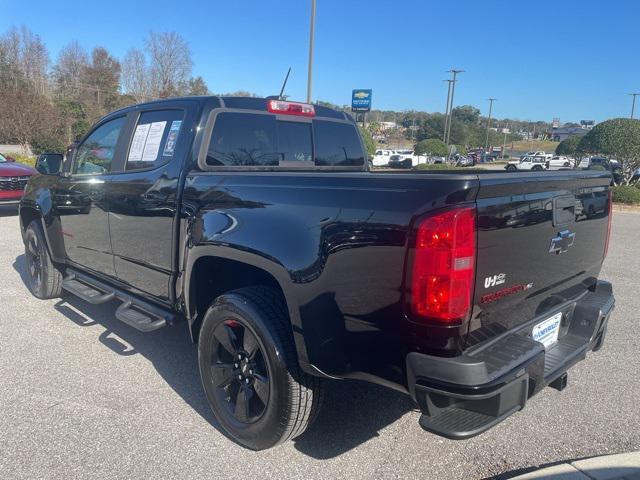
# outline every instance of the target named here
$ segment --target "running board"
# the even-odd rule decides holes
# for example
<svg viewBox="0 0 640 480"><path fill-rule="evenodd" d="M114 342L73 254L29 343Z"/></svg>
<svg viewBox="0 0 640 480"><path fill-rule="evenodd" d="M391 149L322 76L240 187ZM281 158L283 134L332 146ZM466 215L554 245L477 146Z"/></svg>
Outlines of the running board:
<svg viewBox="0 0 640 480"><path fill-rule="evenodd" d="M155 318L148 315L135 307L131 301L126 301L118 307L115 313L116 318L126 324L143 332L149 332L164 327L167 323L166 318Z"/></svg>
<svg viewBox="0 0 640 480"><path fill-rule="evenodd" d="M111 292L105 293L87 284L77 280L73 273L65 278L62 284L63 289L89 303L94 304L100 304L105 303L115 298L115 293Z"/></svg>
<svg viewBox="0 0 640 480"><path fill-rule="evenodd" d="M135 297L122 290L96 278L68 268L69 275L64 280L62 284L63 289L89 303L98 305L114 299L122 302L115 312L115 317L124 323L142 332L150 332L168 325L173 325L176 318L175 314L168 310Z"/></svg>

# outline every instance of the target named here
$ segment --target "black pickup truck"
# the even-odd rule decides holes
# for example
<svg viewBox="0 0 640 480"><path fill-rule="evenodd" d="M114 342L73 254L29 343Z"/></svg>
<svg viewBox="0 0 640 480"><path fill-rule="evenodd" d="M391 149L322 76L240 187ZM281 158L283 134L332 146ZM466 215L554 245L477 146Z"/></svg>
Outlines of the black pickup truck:
<svg viewBox="0 0 640 480"><path fill-rule="evenodd" d="M251 449L266 449L303 432L317 414L327 379L362 379L408 393L420 407L422 428L450 438L465 438L481 433L525 406L528 399L547 385L561 390L566 386L568 368L602 346L614 300L611 284L597 279L608 247L611 215L610 175L607 171L507 172L475 171L370 173L360 135L350 115L320 106L260 98L193 97L137 105L112 113L99 122L66 158L59 172L35 175L29 183L19 209L30 290L42 299L72 294L90 303L120 302L114 315L129 326L146 332L170 325L185 325L197 347L202 384L214 414L231 437ZM606 208L585 217L579 198L598 192L606 198Z"/></svg>

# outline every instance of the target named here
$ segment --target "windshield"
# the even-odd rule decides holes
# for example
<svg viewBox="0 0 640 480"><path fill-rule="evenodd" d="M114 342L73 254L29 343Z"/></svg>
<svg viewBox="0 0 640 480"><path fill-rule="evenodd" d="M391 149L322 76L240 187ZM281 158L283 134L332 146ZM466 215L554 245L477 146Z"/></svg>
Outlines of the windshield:
<svg viewBox="0 0 640 480"><path fill-rule="evenodd" d="M8 161L7 160L1 153L0 155L0 163L4 163Z"/></svg>

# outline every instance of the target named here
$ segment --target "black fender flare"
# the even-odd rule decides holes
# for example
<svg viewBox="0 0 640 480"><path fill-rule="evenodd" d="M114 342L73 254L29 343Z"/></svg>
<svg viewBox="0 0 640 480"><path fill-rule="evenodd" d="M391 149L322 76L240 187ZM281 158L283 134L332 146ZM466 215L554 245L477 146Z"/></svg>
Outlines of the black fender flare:
<svg viewBox="0 0 640 480"><path fill-rule="evenodd" d="M191 297L191 283L194 267L199 259L204 257L219 258L227 260L231 260L257 268L265 272L275 279L284 295L289 315L294 340L299 362L304 371L311 374L318 375L318 371L310 366L301 321L299 306L293 291L293 286L291 278L285 266L276 260L258 252L235 248L227 245L206 243L188 247L185 256L183 281L181 287L186 317L189 324L189 331L193 340L194 336L193 328L199 312L194 311L195 303Z"/></svg>

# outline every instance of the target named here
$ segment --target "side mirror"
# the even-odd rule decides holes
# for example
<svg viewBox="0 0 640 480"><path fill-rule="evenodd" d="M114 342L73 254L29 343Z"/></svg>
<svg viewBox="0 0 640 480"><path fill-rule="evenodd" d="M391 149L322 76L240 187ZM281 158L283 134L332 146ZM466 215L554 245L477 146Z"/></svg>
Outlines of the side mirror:
<svg viewBox="0 0 640 480"><path fill-rule="evenodd" d="M63 162L63 155L58 153L46 153L38 156L35 167L38 172L44 175L58 175L61 171L62 166Z"/></svg>

